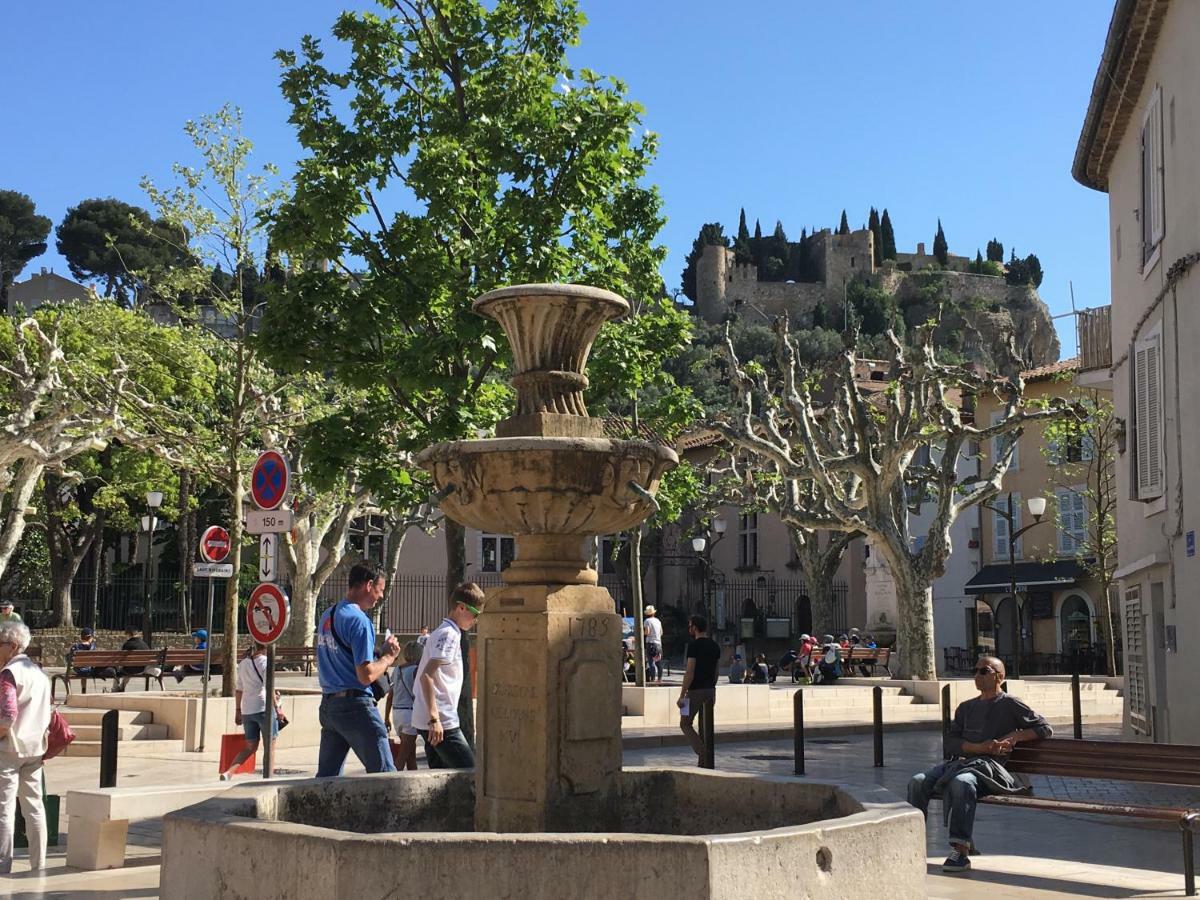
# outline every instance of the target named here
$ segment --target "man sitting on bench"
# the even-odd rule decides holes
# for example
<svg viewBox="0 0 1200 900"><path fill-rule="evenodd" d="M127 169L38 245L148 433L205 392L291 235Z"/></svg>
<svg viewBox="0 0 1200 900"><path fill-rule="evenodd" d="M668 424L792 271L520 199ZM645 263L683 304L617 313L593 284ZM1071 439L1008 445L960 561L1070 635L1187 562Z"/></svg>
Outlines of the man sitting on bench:
<svg viewBox="0 0 1200 900"><path fill-rule="evenodd" d="M1028 789L1002 765L1017 742L1051 737L1052 730L1043 717L1020 700L999 690L1006 674L1003 663L998 658L985 656L979 659L974 670L974 682L981 695L959 704L945 742L945 754L947 761L913 777L908 784L908 802L926 814L930 798L942 795L952 851L941 869L946 874L967 874L970 869L969 854L973 848L972 835L977 798L991 794L1023 793Z"/></svg>

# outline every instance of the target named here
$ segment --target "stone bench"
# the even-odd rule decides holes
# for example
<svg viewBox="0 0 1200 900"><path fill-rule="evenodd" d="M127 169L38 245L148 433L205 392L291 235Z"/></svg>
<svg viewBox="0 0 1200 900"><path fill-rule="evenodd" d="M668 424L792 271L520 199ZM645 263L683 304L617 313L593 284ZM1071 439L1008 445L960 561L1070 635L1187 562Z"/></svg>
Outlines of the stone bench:
<svg viewBox="0 0 1200 900"><path fill-rule="evenodd" d="M145 786L89 790L70 790L67 795L67 810L69 814L67 865L88 870L119 868L124 866L129 821L159 818L167 813L210 799L226 790L231 785L219 782L211 785L183 786Z"/></svg>

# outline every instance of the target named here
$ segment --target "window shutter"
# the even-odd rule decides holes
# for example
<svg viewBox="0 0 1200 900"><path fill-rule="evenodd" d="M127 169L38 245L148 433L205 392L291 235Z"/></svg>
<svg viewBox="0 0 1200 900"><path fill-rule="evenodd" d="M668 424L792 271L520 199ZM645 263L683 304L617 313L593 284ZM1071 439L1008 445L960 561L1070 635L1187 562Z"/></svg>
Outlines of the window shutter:
<svg viewBox="0 0 1200 900"><path fill-rule="evenodd" d="M1135 443L1137 500L1155 499L1163 494L1163 438L1161 368L1161 334L1155 334L1137 342L1135 346L1134 370L1135 390L1134 394L1136 439Z"/></svg>
<svg viewBox="0 0 1200 900"><path fill-rule="evenodd" d="M993 557L998 560L1008 559L1008 521L998 513L993 513L993 532L994 538ZM995 504L1000 507L1004 505L998 497Z"/></svg>
<svg viewBox="0 0 1200 900"><path fill-rule="evenodd" d="M1140 586L1135 584L1125 591L1124 621L1125 625L1124 659L1126 672L1126 694L1129 702L1130 722L1133 729L1143 734L1150 734L1148 714L1146 659Z"/></svg>
<svg viewBox="0 0 1200 900"><path fill-rule="evenodd" d="M1162 99L1161 88L1156 88L1149 113L1149 121L1152 170L1151 185L1151 243L1156 247L1162 240L1165 232L1163 132Z"/></svg>
<svg viewBox="0 0 1200 900"><path fill-rule="evenodd" d="M1074 555L1084 548L1087 538L1086 497L1082 489L1071 489L1061 488L1056 491L1056 498L1059 522L1059 552L1065 555Z"/></svg>

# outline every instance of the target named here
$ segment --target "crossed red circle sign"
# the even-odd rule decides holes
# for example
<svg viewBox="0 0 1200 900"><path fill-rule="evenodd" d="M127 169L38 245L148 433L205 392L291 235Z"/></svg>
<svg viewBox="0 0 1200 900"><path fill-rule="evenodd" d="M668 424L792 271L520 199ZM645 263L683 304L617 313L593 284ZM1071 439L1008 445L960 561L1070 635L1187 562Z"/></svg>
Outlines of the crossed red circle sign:
<svg viewBox="0 0 1200 900"><path fill-rule="evenodd" d="M252 592L249 598L246 611L247 631L254 640L263 644L272 644L280 638L287 626L290 613L290 606L287 595L281 588L272 583L260 583Z"/></svg>
<svg viewBox="0 0 1200 900"><path fill-rule="evenodd" d="M256 505L262 510L274 510L285 500L289 488L290 470L287 462L283 455L274 450L268 450L260 454L253 469L251 481L251 494Z"/></svg>
<svg viewBox="0 0 1200 900"><path fill-rule="evenodd" d="M199 545L199 551L202 558L206 561L212 563L220 563L226 558L230 550L230 536L226 529L216 524L207 528L202 534Z"/></svg>

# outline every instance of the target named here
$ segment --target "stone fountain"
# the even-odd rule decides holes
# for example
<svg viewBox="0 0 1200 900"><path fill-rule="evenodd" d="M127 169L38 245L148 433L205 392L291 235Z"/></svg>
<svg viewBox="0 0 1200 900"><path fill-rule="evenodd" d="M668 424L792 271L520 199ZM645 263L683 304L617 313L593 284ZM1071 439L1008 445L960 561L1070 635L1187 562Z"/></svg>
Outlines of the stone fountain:
<svg viewBox="0 0 1200 900"><path fill-rule="evenodd" d="M358 900L413 894L428 897L654 897L658 900L729 897L855 896L877 892L882 872L893 900L924 897L924 830L919 814L880 788L809 783L799 778L621 766L621 620L588 561L590 536L626 531L652 514L660 478L678 461L674 450L655 442L610 439L584 406L587 357L601 326L628 313L625 299L592 286L514 285L478 297L474 309L500 322L513 348L517 408L491 438L429 446L417 459L433 475L445 514L463 525L516 536L516 559L502 575L504 585L489 592L478 626L477 768L474 773L433 771L242 786L164 819L162 894L165 898L353 896Z"/></svg>

